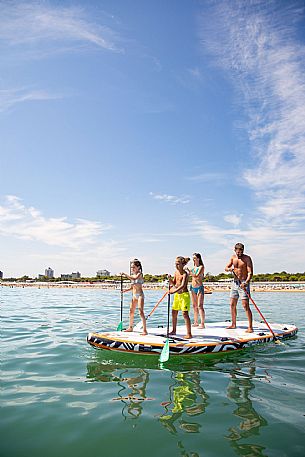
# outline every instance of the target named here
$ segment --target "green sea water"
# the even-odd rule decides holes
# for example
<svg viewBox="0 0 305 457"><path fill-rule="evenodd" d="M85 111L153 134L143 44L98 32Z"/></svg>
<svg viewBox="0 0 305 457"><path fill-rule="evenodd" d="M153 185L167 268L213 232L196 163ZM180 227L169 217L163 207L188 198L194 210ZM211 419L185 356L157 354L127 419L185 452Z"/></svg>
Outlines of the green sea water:
<svg viewBox="0 0 305 457"><path fill-rule="evenodd" d="M0 457L76 457L80 456L131 457L206 456L291 457L305 455L305 293L257 293L252 295L269 322L295 323L299 328L298 336L280 345L273 343L218 356L203 356L191 358L171 358L162 370L156 357L119 354L94 349L87 344L86 335L90 330L115 329L120 319L120 291L108 291L73 289L1 288L1 384ZM205 306L207 321L229 319L228 293L215 293L206 296ZM145 295L145 308L147 313L162 295L162 291L147 291ZM167 313L165 301L149 320L151 324L165 322ZM125 295L124 320L127 325L128 299ZM238 306L239 318L245 319L241 304Z"/></svg>

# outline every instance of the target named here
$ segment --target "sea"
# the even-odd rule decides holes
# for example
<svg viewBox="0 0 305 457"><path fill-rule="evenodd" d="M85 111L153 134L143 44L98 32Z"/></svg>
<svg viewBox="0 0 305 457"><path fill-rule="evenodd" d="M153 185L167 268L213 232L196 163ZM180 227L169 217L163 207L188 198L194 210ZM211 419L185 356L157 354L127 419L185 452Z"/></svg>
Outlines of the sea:
<svg viewBox="0 0 305 457"><path fill-rule="evenodd" d="M298 335L281 345L274 342L239 351L219 355L195 356L190 358L172 357L163 366L159 366L158 357L116 353L93 348L86 342L87 332L116 329L120 319L120 292L94 289L70 288L0 287L1 321L1 386L0 457L199 457L228 457L232 456L263 457L305 457L305 292L273 292L253 293L253 298L268 322L291 323L299 327ZM228 293L216 292L205 297L206 322L222 321L230 318ZM147 322L152 325L166 324L168 304L164 301ZM149 312L163 294L163 290L145 291L145 312ZM124 294L124 325L128 324L129 295ZM238 303L238 319L245 319L242 305ZM262 320L254 308L255 319Z"/></svg>

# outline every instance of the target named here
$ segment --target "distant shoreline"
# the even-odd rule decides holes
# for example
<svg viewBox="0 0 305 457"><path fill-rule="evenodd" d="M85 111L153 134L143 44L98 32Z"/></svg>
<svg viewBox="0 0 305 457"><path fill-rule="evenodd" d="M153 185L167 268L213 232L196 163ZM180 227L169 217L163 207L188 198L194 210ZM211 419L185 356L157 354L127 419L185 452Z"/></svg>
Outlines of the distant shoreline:
<svg viewBox="0 0 305 457"><path fill-rule="evenodd" d="M111 290L115 290L120 291L120 283L105 284L105 283L68 283L30 282L32 283L24 282L0 282L1 287L20 288L57 288L69 288L67 289L76 288L88 289ZM271 283L258 282L254 283L251 283L251 292L305 292L305 282L299 283L291 282ZM220 282L215 282L211 283L204 283L206 293L229 292L231 287L231 283L224 284ZM166 290L165 286L159 283L146 283L143 287L144 290ZM130 283L124 283L124 289L128 287Z"/></svg>

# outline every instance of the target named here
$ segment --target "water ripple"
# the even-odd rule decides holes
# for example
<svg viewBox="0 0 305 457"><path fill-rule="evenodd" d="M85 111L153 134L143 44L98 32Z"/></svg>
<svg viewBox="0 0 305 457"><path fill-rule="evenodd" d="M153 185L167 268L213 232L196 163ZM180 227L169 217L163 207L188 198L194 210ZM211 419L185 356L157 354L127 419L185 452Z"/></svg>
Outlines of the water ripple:
<svg viewBox="0 0 305 457"><path fill-rule="evenodd" d="M305 323L300 314L302 294L260 294L256 300L269 320L296 323L300 329L298 337L281 345L272 344L234 353L209 357L171 358L164 370L160 370L157 357L137 356L95 350L86 344L86 334L92 330L116 328L120 314L120 296L118 291L108 291L73 289L17 289L1 288L2 318L1 344L2 366L1 456L53 457L59 455L78 457L101 449L107 457L129 456L136 457L144 453L149 457L170 455L192 457L204 455L213 456L303 456L305 452L304 386L305 356ZM230 317L227 294L216 293L206 297L206 309L208 320L223 320ZM165 321L167 312L165 304L160 306L149 322L153 325ZM146 292L146 310L149 311L162 295L160 291ZM124 304L124 321L128 320L128 301L126 296Z"/></svg>

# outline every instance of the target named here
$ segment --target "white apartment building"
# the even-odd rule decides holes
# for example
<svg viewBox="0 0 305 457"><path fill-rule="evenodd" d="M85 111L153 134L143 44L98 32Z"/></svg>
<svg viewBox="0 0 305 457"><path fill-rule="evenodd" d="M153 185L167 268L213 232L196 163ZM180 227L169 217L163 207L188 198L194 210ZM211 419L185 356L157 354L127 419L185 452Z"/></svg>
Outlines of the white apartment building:
<svg viewBox="0 0 305 457"><path fill-rule="evenodd" d="M54 278L54 270L52 268L48 267L49 268L45 270L45 278L46 276L49 280L50 279Z"/></svg>
<svg viewBox="0 0 305 457"><path fill-rule="evenodd" d="M96 277L110 276L110 272L108 270L102 269L104 270L98 270L96 274Z"/></svg>
<svg viewBox="0 0 305 457"><path fill-rule="evenodd" d="M81 276L80 272L73 272L70 274L61 274L61 280L67 280L80 279L81 277Z"/></svg>

